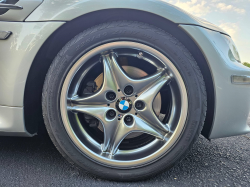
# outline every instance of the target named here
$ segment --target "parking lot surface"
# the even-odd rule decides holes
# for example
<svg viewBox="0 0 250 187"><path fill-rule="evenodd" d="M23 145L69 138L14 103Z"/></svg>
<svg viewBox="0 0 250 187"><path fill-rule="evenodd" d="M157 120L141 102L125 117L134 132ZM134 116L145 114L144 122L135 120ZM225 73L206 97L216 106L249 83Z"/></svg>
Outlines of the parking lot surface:
<svg viewBox="0 0 250 187"><path fill-rule="evenodd" d="M172 169L148 180L144 181L129 183L121 183L110 181L101 180L71 166L60 154L47 136L43 138L37 136L32 138L0 137L0 186L77 186L129 186L181 186L250 186L250 134L247 135L214 140L210 142L201 136L195 144L190 152L184 160Z"/></svg>

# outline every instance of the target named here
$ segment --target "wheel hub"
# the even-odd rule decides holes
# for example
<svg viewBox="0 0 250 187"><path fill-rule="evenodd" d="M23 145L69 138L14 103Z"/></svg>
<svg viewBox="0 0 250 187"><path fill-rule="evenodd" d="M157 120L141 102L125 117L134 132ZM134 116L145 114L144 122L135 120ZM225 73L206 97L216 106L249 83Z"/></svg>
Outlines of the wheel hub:
<svg viewBox="0 0 250 187"><path fill-rule="evenodd" d="M116 105L117 110L122 113L126 113L130 111L132 107L132 101L129 99L125 97L121 97L121 98L117 100Z"/></svg>

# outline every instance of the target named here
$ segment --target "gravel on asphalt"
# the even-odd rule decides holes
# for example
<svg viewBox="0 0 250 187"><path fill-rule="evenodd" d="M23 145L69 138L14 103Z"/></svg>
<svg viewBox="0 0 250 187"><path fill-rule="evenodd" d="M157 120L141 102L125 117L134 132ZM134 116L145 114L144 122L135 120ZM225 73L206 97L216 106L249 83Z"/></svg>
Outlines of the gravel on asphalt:
<svg viewBox="0 0 250 187"><path fill-rule="evenodd" d="M191 186L250 186L250 134L246 135L213 140L210 142L201 135L185 159L169 171L167 171L151 179L144 181L130 183L109 181L104 180L94 177L83 171L75 168L68 163L60 154L47 136L43 138L38 136L31 138L5 137L0 137L0 186L77 186L129 186Z"/></svg>

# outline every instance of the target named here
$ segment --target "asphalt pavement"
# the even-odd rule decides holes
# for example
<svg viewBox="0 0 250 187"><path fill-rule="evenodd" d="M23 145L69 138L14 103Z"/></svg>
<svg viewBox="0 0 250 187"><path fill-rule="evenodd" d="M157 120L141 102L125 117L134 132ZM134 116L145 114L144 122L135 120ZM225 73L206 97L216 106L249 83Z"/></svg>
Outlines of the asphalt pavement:
<svg viewBox="0 0 250 187"><path fill-rule="evenodd" d="M5 137L0 137L0 186L23 186L27 187L32 186L89 186L96 186L100 187L105 186L151 186L214 186L250 186L250 134L247 135L220 139L213 140L210 142L201 136L199 138L186 158L174 168L148 180L144 181L130 183L107 181L94 177L83 171L79 170L68 164L56 149L48 137L42 138L38 136L31 138Z"/></svg>

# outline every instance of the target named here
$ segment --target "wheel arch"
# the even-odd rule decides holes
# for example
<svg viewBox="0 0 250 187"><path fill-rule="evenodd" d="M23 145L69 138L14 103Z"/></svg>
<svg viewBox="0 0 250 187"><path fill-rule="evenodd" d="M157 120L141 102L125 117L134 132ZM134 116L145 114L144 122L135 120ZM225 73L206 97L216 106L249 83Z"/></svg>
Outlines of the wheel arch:
<svg viewBox="0 0 250 187"><path fill-rule="evenodd" d="M215 97L212 75L207 62L202 52L193 40L177 24L157 15L143 11L128 9L111 9L107 10L102 10L86 14L64 24L51 35L42 46L38 52L32 64L26 81L24 97L24 114L25 126L28 132L32 134L36 133L44 128L42 113L41 99L43 84L48 70L54 58L64 45L77 34L88 28L101 23L110 21L127 20L143 22L160 28L168 32L174 36L185 45L187 49L191 52L198 64L204 77L208 100L207 114L202 133L206 138L208 138L212 127L214 115ZM37 110L33 110L34 106L39 108Z"/></svg>

